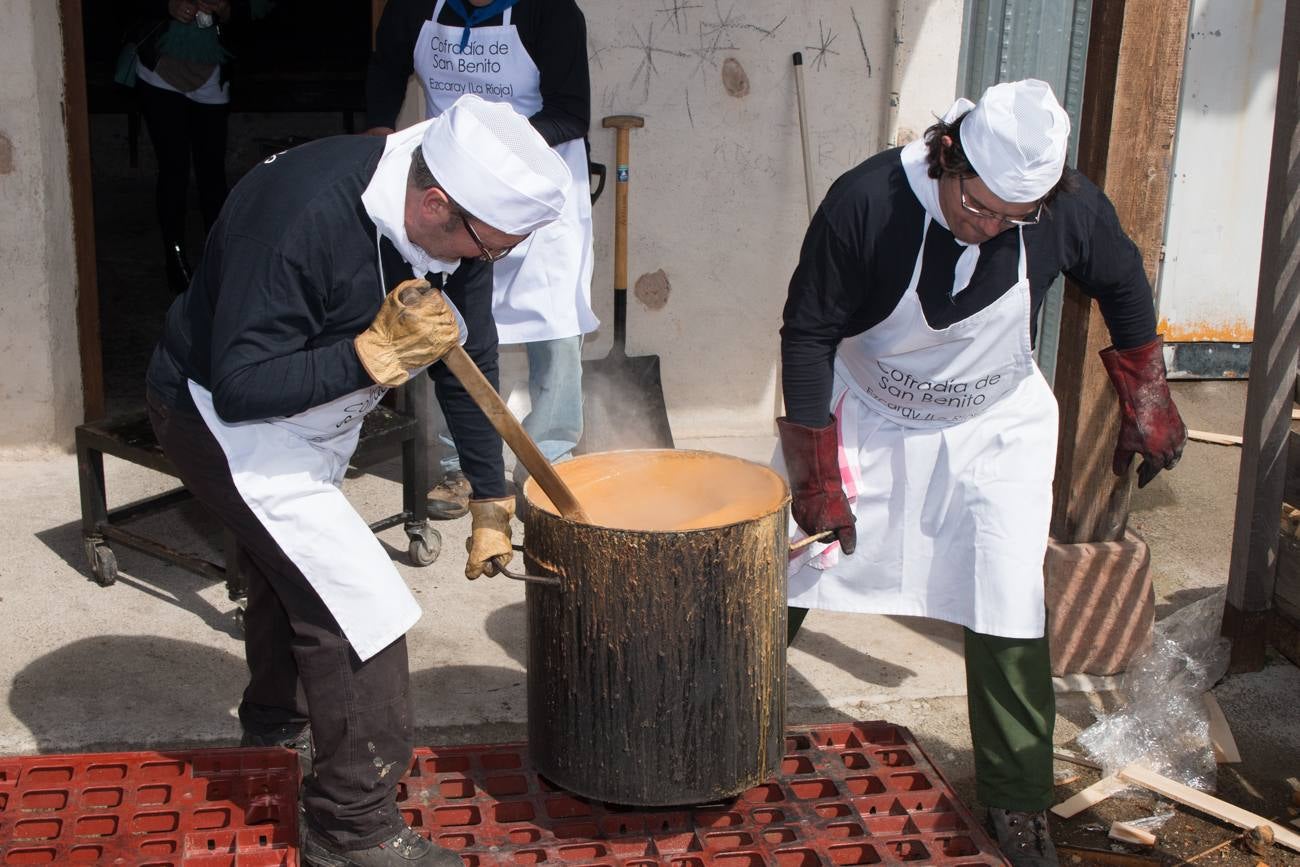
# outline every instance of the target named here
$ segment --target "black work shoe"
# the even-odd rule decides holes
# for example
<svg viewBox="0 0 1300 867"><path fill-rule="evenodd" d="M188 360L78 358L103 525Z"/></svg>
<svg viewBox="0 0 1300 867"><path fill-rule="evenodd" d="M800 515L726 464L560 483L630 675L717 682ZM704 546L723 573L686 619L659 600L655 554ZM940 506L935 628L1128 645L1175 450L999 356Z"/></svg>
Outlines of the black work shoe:
<svg viewBox="0 0 1300 867"><path fill-rule="evenodd" d="M443 479L429 491L427 507L428 518L440 520L450 520L462 517L468 513L468 505L472 490L470 484L462 472L453 471L446 474Z"/></svg>
<svg viewBox="0 0 1300 867"><path fill-rule="evenodd" d="M313 743L309 724L298 726L286 724L264 733L255 733L245 730L241 739L241 747L268 747L277 746L291 749L298 753L299 766L302 778L306 779L312 772L313 760Z"/></svg>
<svg viewBox="0 0 1300 867"><path fill-rule="evenodd" d="M1059 862L1055 847L1050 836L1046 812L1023 812L989 807L985 826L994 837L1000 849L1014 867L1058 867Z"/></svg>
<svg viewBox="0 0 1300 867"><path fill-rule="evenodd" d="M409 827L405 827L391 839L369 848L354 850L342 850L308 825L301 846L302 860L310 867L463 867L463 861L454 851L438 846L421 836Z"/></svg>

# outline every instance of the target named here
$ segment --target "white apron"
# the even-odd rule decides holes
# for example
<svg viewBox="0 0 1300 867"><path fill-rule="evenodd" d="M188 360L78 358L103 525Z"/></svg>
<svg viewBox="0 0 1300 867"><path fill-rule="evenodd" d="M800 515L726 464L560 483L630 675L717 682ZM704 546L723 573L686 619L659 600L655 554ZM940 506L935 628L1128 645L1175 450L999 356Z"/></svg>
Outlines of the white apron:
<svg viewBox="0 0 1300 867"><path fill-rule="evenodd" d="M554 146L568 165L574 181L560 218L539 230L494 265L493 313L501 344L515 344L570 337L594 331L599 324L590 307L590 290L593 264L591 207L587 155L584 139L578 138ZM463 53L459 46L464 27L436 23L446 0L438 0L430 19L422 27L414 53L414 68L426 93L428 117L436 117L463 94L474 93L487 100L507 103L527 118L542 109L539 70L523 46L516 27L511 24L511 9L504 10L502 25L473 27Z"/></svg>
<svg viewBox="0 0 1300 867"><path fill-rule="evenodd" d="M218 417L209 391L191 380L188 387L198 410L226 456L236 488L247 505L288 558L293 561L333 615L360 659L365 661L409 630L421 616L420 608L383 547L343 495L340 486L359 439L362 421L388 390L374 384L293 416L230 424ZM458 263L435 260L407 238L402 219L410 154L422 135L423 126L389 136L377 169L361 199L376 228L376 295L382 300L391 277L384 274L380 246L381 233L389 238L417 276L453 271ZM463 318L447 298L460 327L459 342L468 338ZM391 275L393 286L403 275Z"/></svg>
<svg viewBox="0 0 1300 867"><path fill-rule="evenodd" d="M789 603L794 606L856 612L925 616L965 625L976 632L1014 638L1037 638L1044 630L1043 564L1050 519L1057 433L1056 401L1032 358L1029 325L1031 305L1022 233L1017 283L991 306L944 329L932 329L926 321L917 290L930 218L926 216L921 249L908 288L890 316L866 332L841 342L837 354L831 411L837 416L841 475L856 520L856 553L845 557L837 545L812 544L790 560Z"/></svg>
<svg viewBox="0 0 1300 867"><path fill-rule="evenodd" d="M199 412L225 454L237 489L245 502L289 559L297 566L331 612L359 657L364 661L404 634L420 618L421 610L382 546L341 492L340 486L359 437L361 421L388 389L375 385L290 417L230 424L219 419L208 391L191 380L189 388Z"/></svg>

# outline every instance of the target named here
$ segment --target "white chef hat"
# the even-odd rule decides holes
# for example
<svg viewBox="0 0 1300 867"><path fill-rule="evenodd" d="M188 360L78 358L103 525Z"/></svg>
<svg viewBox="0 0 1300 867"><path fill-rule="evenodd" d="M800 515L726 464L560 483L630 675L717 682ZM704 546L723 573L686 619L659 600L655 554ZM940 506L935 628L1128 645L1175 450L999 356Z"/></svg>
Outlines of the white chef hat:
<svg viewBox="0 0 1300 867"><path fill-rule="evenodd" d="M1001 83L989 87L963 121L960 130L961 145L972 167L992 193L1007 202L1024 203L1036 201L1048 193L1059 180L1063 172L1071 122L1047 83L1035 78L1021 81Z"/></svg>
<svg viewBox="0 0 1300 867"><path fill-rule="evenodd" d="M525 118L506 103L488 102L475 95L464 95L431 122L422 139L421 148L428 167L448 196L473 216L499 231L516 235L528 234L559 218L573 181L567 165Z"/></svg>

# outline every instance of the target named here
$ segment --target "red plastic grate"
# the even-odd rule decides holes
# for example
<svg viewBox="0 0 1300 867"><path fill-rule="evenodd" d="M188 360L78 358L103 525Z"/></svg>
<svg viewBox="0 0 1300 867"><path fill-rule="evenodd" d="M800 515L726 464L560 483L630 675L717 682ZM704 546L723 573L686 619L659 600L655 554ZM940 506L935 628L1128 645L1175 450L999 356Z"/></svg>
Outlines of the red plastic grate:
<svg viewBox="0 0 1300 867"><path fill-rule="evenodd" d="M67 864L117 865L143 867L296 867L298 757L290 750L257 748L159 752L142 752L0 758L0 865Z"/></svg>
<svg viewBox="0 0 1300 867"><path fill-rule="evenodd" d="M933 864L972 867L1007 863L906 729L882 721L795 728L787 734L786 753L779 777L724 803L660 810L617 807L570 795L553 786L530 767L526 743L417 750L410 771L402 780L398 800L407 822L440 844L458 850L467 866L557 864L594 867L812 867L818 865Z"/></svg>
<svg viewBox="0 0 1300 867"><path fill-rule="evenodd" d="M779 776L728 802L654 811L608 805L564 793L530 767L526 743L418 749L397 793L405 819L425 835L459 852L466 866L552 864L581 867L808 867L819 865L928 864L973 867L1006 863L907 730L884 721L792 728ZM223 749L162 753L152 752L0 758L0 865L103 864L144 867L297 867L297 759L292 751L275 749Z"/></svg>

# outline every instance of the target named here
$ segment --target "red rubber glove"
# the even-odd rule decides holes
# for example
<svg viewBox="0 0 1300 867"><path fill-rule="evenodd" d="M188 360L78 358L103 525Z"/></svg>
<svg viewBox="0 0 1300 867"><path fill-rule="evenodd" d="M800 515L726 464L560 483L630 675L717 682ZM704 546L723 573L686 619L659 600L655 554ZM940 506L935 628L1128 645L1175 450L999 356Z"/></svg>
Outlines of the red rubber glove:
<svg viewBox="0 0 1300 867"><path fill-rule="evenodd" d="M798 526L810 535L833 529L844 554L852 554L856 546L855 519L843 490L838 460L837 426L834 417L824 428L813 428L793 423L783 417L776 419L792 495L792 514Z"/></svg>
<svg viewBox="0 0 1300 867"><path fill-rule="evenodd" d="M1144 487L1161 469L1172 469L1180 459L1187 437L1187 430L1172 399L1167 382L1162 350L1164 340L1159 336L1153 341L1138 347L1122 350L1111 347L1101 351L1100 355L1120 400L1121 426L1113 461L1113 470L1116 475L1125 475L1135 454L1141 454L1144 459L1138 471L1138 487Z"/></svg>

